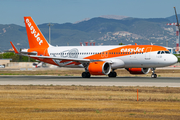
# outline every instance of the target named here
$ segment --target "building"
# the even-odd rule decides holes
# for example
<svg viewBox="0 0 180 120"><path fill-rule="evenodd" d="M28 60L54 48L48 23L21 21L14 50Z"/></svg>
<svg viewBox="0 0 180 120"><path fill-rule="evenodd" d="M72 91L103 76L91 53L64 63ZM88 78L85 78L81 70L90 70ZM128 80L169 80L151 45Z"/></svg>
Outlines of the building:
<svg viewBox="0 0 180 120"><path fill-rule="evenodd" d="M11 63L9 62L13 59L0 59L0 65L5 65L5 66L9 63Z"/></svg>

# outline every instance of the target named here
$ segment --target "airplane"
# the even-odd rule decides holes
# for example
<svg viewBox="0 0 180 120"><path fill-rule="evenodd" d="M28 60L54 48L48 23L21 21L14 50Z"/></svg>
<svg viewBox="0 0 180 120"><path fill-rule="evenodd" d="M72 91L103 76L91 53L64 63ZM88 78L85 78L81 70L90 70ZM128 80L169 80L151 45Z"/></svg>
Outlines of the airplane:
<svg viewBox="0 0 180 120"><path fill-rule="evenodd" d="M55 65L61 67L83 68L86 70L82 74L82 78L89 78L93 75L107 75L110 77L115 77L118 75L114 70L124 68L131 74L147 74L151 68L152 72L151 78L157 78L157 74L155 73L155 69L159 67L163 67L172 65L177 62L177 57L169 52L165 47L154 45L136 45L138 44L132 45L117 45L95 46L65 46L55 47L49 44L33 20L29 15L24 18L27 35L30 49L23 49L19 51L17 49L12 42L10 42L16 54L27 56L43 62Z"/></svg>

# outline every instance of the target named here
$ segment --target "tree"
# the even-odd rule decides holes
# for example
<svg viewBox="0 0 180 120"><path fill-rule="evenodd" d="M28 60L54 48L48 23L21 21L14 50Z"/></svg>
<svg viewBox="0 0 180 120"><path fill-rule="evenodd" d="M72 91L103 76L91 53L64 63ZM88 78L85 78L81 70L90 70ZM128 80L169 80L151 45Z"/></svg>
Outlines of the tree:
<svg viewBox="0 0 180 120"><path fill-rule="evenodd" d="M3 57L3 54L0 54L0 59L4 58Z"/></svg>
<svg viewBox="0 0 180 120"><path fill-rule="evenodd" d="M126 44L120 43L118 44L120 45L124 45Z"/></svg>
<svg viewBox="0 0 180 120"><path fill-rule="evenodd" d="M7 59L12 59L12 62L28 62L28 56L17 55L17 54L11 52L7 52L7 53L0 54L0 58ZM30 58L30 62L34 62L37 60Z"/></svg>
<svg viewBox="0 0 180 120"><path fill-rule="evenodd" d="M178 62L180 62L180 54L173 54L178 58Z"/></svg>
<svg viewBox="0 0 180 120"><path fill-rule="evenodd" d="M7 53L3 53L3 57L4 59L8 59L15 55L14 53L10 52L5 52Z"/></svg>

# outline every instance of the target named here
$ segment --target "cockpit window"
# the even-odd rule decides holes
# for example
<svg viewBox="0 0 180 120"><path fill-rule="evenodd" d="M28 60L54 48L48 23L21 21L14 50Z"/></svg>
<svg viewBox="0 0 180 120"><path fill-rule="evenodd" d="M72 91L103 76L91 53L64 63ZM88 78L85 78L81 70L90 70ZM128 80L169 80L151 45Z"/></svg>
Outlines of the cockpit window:
<svg viewBox="0 0 180 120"><path fill-rule="evenodd" d="M168 51L158 51L157 54L170 54L170 52Z"/></svg>
<svg viewBox="0 0 180 120"><path fill-rule="evenodd" d="M173 50L170 49L168 49L171 54L171 52Z"/></svg>
<svg viewBox="0 0 180 120"><path fill-rule="evenodd" d="M170 52L169 51L165 51L166 54L170 54Z"/></svg>
<svg viewBox="0 0 180 120"><path fill-rule="evenodd" d="M166 52L162 51L161 50L161 54L164 54Z"/></svg>

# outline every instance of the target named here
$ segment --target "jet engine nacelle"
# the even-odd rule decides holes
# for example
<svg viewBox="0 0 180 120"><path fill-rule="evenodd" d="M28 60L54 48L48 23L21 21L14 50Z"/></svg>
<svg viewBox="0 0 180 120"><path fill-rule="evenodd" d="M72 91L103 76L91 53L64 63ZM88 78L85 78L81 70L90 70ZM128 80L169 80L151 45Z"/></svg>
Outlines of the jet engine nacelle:
<svg viewBox="0 0 180 120"><path fill-rule="evenodd" d="M91 62L88 67L88 70L91 75L106 75L110 73L111 68L110 63L103 61L99 61L95 62Z"/></svg>
<svg viewBox="0 0 180 120"><path fill-rule="evenodd" d="M145 74L149 73L150 68L127 68L125 69L131 73L129 74Z"/></svg>

